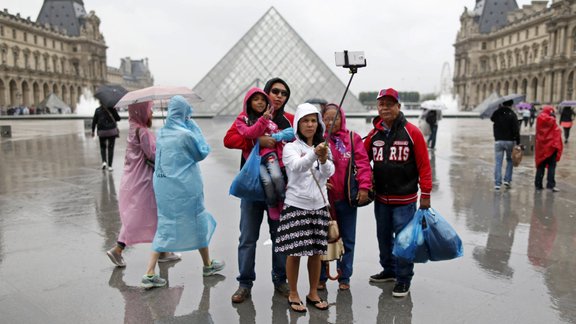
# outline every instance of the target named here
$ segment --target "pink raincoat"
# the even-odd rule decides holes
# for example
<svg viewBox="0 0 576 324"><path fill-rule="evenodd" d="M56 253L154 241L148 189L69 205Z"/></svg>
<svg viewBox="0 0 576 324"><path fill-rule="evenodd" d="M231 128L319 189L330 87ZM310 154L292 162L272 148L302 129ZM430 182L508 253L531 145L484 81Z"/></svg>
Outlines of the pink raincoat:
<svg viewBox="0 0 576 324"><path fill-rule="evenodd" d="M345 199L344 194L344 185L347 168L351 155L350 132L346 127L346 119L343 109L339 108L340 112L341 124L340 130L333 132L328 140L333 158L333 162L335 166L335 172L329 181L332 185L332 189L329 192L330 199L333 201L339 201ZM372 186L372 173L369 160L360 135L355 132L353 136L354 144L354 153L355 163L357 167L357 179L359 183L359 189L371 190ZM336 104L328 104L328 109L331 107L338 108ZM325 135L327 138L329 129L327 125L327 131Z"/></svg>
<svg viewBox="0 0 576 324"><path fill-rule="evenodd" d="M146 159L154 161L156 148L155 134L147 128L148 115L152 108L152 102L144 102L130 105L128 109L129 113L129 129L123 174L121 181L119 195L119 211L122 224L118 240L129 246L138 243L149 243L153 240L157 227L157 207L152 183L153 168L146 163ZM139 136L135 135L137 128Z"/></svg>

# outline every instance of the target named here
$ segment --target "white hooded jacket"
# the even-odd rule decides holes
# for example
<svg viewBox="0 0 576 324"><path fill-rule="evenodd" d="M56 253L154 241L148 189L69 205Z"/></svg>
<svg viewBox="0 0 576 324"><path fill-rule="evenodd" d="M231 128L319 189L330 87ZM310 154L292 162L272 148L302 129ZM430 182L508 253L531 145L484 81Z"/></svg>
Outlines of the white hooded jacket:
<svg viewBox="0 0 576 324"><path fill-rule="evenodd" d="M286 205L293 206L301 209L312 210L320 209L327 205L322 196L328 199L326 185L327 180L333 175L335 168L331 159L330 150L328 159L325 164L320 164L314 151L314 147L310 146L299 138L298 133L298 124L300 119L305 116L311 114L317 114L318 124L322 129L324 135L325 127L320 114L316 107L307 103L298 106L294 120L294 129L296 141L286 144L283 150L283 160L288 178L288 182L285 201ZM322 194L312 175L312 171L317 179L322 192Z"/></svg>

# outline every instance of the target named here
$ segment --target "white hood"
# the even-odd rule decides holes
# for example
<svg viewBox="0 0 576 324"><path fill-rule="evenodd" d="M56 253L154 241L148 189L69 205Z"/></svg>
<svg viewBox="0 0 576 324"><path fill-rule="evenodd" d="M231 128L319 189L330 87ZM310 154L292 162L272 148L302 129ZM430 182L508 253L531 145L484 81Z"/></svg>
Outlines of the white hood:
<svg viewBox="0 0 576 324"><path fill-rule="evenodd" d="M303 117L310 114L317 114L318 122L322 129L322 136L325 132L326 128L321 115L317 108L313 105L309 103L306 103L298 105L295 115L293 129L294 127L294 132L296 139L300 139L298 136L298 128L299 120Z"/></svg>

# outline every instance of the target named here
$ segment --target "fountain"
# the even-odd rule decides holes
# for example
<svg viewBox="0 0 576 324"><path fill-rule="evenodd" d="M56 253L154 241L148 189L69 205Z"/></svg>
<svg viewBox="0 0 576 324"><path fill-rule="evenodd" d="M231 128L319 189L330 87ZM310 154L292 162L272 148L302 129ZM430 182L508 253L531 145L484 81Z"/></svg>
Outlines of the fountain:
<svg viewBox="0 0 576 324"><path fill-rule="evenodd" d="M442 69L441 76L441 86L440 93L436 100L444 104L447 108L445 112L459 112L457 97L452 93L452 75L450 70L450 66L448 62L445 62Z"/></svg>
<svg viewBox="0 0 576 324"><path fill-rule="evenodd" d="M76 114L80 116L93 116L95 109L101 105L98 100L93 97L92 91L87 88L83 88L79 101L76 108Z"/></svg>

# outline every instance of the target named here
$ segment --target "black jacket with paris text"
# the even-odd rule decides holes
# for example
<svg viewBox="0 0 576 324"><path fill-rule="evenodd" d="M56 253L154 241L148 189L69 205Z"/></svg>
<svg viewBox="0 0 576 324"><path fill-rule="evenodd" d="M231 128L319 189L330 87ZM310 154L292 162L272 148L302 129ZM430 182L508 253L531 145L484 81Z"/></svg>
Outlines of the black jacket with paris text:
<svg viewBox="0 0 576 324"><path fill-rule="evenodd" d="M431 169L426 142L418 127L408 122L401 111L389 131L385 130L381 117L376 117L373 122L374 129L370 131L365 140L364 145L370 159L373 163L373 175L376 198L381 203L388 204L403 205L416 202L418 198L418 190L420 186L421 198L430 198L432 187Z"/></svg>

